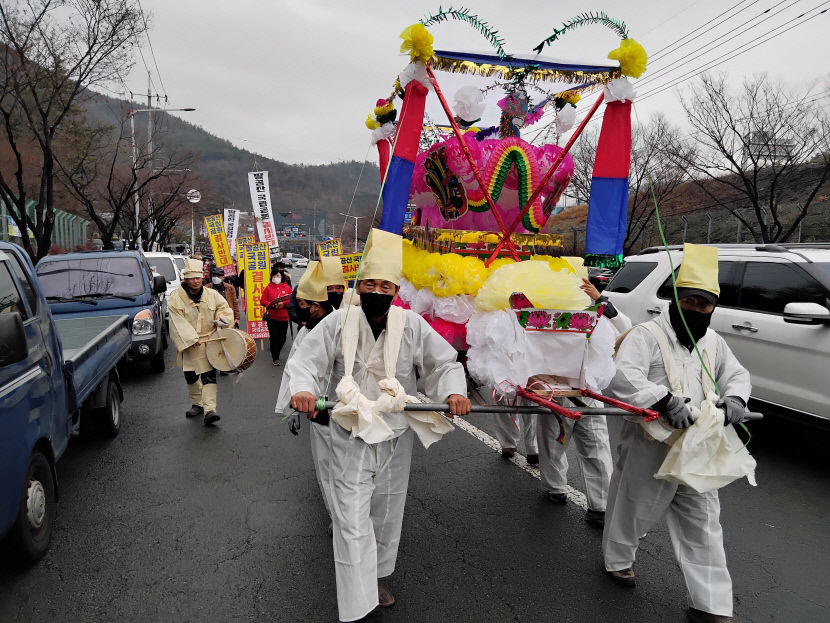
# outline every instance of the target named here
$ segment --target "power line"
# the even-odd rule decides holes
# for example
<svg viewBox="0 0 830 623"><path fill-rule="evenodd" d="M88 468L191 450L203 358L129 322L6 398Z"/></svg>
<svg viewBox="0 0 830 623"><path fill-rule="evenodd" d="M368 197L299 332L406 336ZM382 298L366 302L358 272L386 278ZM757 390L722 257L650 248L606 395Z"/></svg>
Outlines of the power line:
<svg viewBox="0 0 830 623"><path fill-rule="evenodd" d="M657 61L662 56L676 51L704 34L703 29L714 21L731 11L747 0L741 0L723 12L717 15L705 23L695 28L682 37L667 45L651 55L651 61ZM696 32L700 33L674 50L663 55L662 53ZM715 27L731 19L758 2L760 0L754 0L751 4L743 8L732 16L715 25Z"/></svg>
<svg viewBox="0 0 830 623"><path fill-rule="evenodd" d="M156 75L157 75L162 88L162 92L167 100L167 94L159 68L157 63L149 33L149 27L147 22L145 13L141 4L140 0L137 0L139 8L145 28L145 32L156 71Z"/></svg>
<svg viewBox="0 0 830 623"><path fill-rule="evenodd" d="M673 42L662 48L652 56L650 62L654 63L655 57L659 58L660 53L674 46L684 39L698 31L702 31L706 27L747 1L748 0L740 0L738 2L727 9ZM722 20L713 26L714 29L735 17L740 13L757 3L760 0L754 0L753 2L734 14ZM543 126L529 142L535 141L544 133L549 130L554 121L550 121L547 125ZM555 120L554 110L549 113L545 113L539 121L545 120L545 116L554 115ZM676 51L698 37L694 37L693 39L678 47ZM603 117L600 115L591 120L592 122ZM587 108L585 108L580 112L584 113Z"/></svg>
<svg viewBox="0 0 830 623"><path fill-rule="evenodd" d="M794 18L784 22L778 26L750 40L736 47L722 55L714 59L707 61L702 65L698 66L695 71L708 64L712 63L711 67L707 67L710 69L715 66L717 66L715 62L735 52L741 48L754 42L762 38L780 28L802 17L806 14L813 11L822 5L818 5L818 6L805 12ZM640 96L639 99L643 99L647 95L658 92L662 87L668 84L671 84L671 86L678 84L683 81L692 77L697 74L692 75L688 75L683 78L679 79L673 78L666 81L662 82L662 84L656 85L652 85L652 89L645 92L645 94ZM711 44L711 42L708 44L706 44L700 48L697 49L690 52L689 55L694 54L702 50ZM637 83L637 87L638 86L645 83L654 77L649 77L640 82ZM715 49L721 45L725 45L725 43L722 43L717 46L708 51L710 52ZM602 119L602 115L593 119L592 118L592 122L598 119ZM758 22L760 23L750 28L750 29L758 26L763 22ZM773 15L776 15L782 11L778 11ZM742 25L737 27L738 28L749 22L745 22ZM762 13L755 17L756 18L764 14ZM793 3L784 8L791 7ZM728 18L723 22L727 21L732 18ZM749 29L747 29L740 34L748 31ZM662 70L658 74L665 72ZM727 60L731 60L727 58L723 61ZM734 56L730 57L734 59ZM733 32L735 29L734 30L728 32ZM748 51L747 49L743 52ZM762 21L767 21L766 19ZM778 34L784 34L783 33ZM748 20L751 21L753 20ZM768 40L770 39L765 39ZM721 63L716 63L719 64Z"/></svg>
<svg viewBox="0 0 830 623"><path fill-rule="evenodd" d="M702 65L695 69L693 73L666 85L647 92L638 98L641 101L662 92L713 68L718 66L751 50L821 15L827 12L828 7L813 15L805 18L782 31L770 36L765 39L758 41L762 37L769 35L790 23L800 19L809 13L816 10L822 6L830 4L830 2L825 2L809 10L790 21L784 23L749 41ZM759 42L739 52L736 51L754 42L754 40Z"/></svg>
<svg viewBox="0 0 830 623"><path fill-rule="evenodd" d="M638 96L637 101L642 101L676 86L741 55L821 15L825 13L830 9L826 8L814 15L805 18L803 17L830 2L824 2L792 19L787 21L748 41L728 51L716 58L705 62L694 69L687 75L681 78L671 80L661 85L656 85L650 90ZM593 116L589 123L593 123L602 119L605 113ZM770 34L792 23L796 22L784 30L775 34ZM743 50L740 49L757 41L754 45Z"/></svg>
<svg viewBox="0 0 830 623"><path fill-rule="evenodd" d="M790 4L753 25L747 27L737 33L730 39L725 39L737 30L756 20L772 10L768 9L723 34L717 36L709 42L691 53L697 56L701 56L713 51L727 44L736 38L757 27L790 8L802 0L793 0ZM659 71L647 77L638 84L642 85L662 77L669 73L676 72L678 68L669 71L670 68L686 60L685 56L675 60L664 67L661 67ZM717 41L721 42L713 46Z"/></svg>

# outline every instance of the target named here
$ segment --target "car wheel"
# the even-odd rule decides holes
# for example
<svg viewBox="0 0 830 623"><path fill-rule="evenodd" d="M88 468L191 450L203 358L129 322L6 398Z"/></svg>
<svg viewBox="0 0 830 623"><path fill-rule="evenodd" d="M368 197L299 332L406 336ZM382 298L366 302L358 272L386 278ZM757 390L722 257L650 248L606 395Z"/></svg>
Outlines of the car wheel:
<svg viewBox="0 0 830 623"><path fill-rule="evenodd" d="M43 557L49 546L53 529L55 513L55 484L50 463L42 453L36 450L31 455L25 473L16 522L10 535L12 546L18 555L20 562L27 564L33 564Z"/></svg>
<svg viewBox="0 0 830 623"><path fill-rule="evenodd" d="M105 437L112 438L118 435L120 428L120 395L118 387L114 380L110 380L108 384L105 407L96 410L96 419L101 432Z"/></svg>
<svg viewBox="0 0 830 623"><path fill-rule="evenodd" d="M164 352L162 348L150 361L150 368L152 372L156 373L160 373L164 372L165 368L165 363Z"/></svg>

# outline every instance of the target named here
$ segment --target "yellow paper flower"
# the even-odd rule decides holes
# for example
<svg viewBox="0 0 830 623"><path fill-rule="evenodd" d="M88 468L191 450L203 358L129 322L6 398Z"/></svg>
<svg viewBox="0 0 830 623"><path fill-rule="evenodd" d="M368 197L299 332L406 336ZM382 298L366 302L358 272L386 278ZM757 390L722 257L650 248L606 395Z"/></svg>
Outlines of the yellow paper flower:
<svg viewBox="0 0 830 623"><path fill-rule="evenodd" d="M647 56L646 52L642 46L634 40L630 39L623 39L619 48L613 50L608 54L608 58L612 60L617 60L620 64L621 73L626 76L634 78L639 78L646 71L647 61Z"/></svg>
<svg viewBox="0 0 830 623"><path fill-rule="evenodd" d="M380 124L379 124L371 114L369 114L365 122L366 127L371 130L378 128Z"/></svg>
<svg viewBox="0 0 830 623"><path fill-rule="evenodd" d="M557 95L557 98L561 99L569 104L576 105L580 101L581 97L578 91L565 91Z"/></svg>
<svg viewBox="0 0 830 623"><path fill-rule="evenodd" d="M404 30L400 36L403 40L400 51L409 53L411 61L419 61L425 64L431 59L434 54L432 45L434 38L422 24L416 23Z"/></svg>

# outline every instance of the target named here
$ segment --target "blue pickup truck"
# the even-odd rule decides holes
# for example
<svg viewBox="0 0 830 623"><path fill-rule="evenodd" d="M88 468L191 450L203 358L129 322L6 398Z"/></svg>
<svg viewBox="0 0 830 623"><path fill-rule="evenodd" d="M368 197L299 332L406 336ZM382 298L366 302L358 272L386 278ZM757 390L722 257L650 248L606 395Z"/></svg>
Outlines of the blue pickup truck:
<svg viewBox="0 0 830 623"><path fill-rule="evenodd" d="M71 434L80 429L96 430L112 438L118 433L120 425L120 404L123 394L116 366L129 350L131 341L128 315L120 315L53 319L28 256L16 245L0 242L0 536L2 547L23 562L35 562L47 552L53 527L58 490L56 463L65 450Z"/></svg>
<svg viewBox="0 0 830 623"><path fill-rule="evenodd" d="M165 368L164 349L167 345L164 298L168 284L163 276L154 274L148 261L140 250L125 250L72 253L49 255L40 260L36 269L41 288L55 318L70 318L127 314L130 318L132 344L127 357L128 361L148 361L153 372L163 372Z"/></svg>

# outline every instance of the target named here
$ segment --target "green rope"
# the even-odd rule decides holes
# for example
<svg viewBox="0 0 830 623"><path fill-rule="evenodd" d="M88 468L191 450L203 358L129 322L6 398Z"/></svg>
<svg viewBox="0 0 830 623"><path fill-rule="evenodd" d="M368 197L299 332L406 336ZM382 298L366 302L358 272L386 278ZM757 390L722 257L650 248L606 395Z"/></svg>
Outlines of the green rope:
<svg viewBox="0 0 830 623"><path fill-rule="evenodd" d="M372 218L372 223L374 223L381 202L383 190L388 179L388 174L393 158L398 138L397 131L390 151L390 155L380 188ZM351 290L348 303L345 310L345 316L344 323L348 321L348 316L353 307L352 303L357 286L363 267L363 261L366 250L365 244L354 280L354 286ZM333 375L335 361L333 358L326 383L326 388L322 397L319 397L315 408L321 411L325 409L325 402L328 397L328 393L331 387L331 382ZM335 351L335 357L342 343L342 327L341 329ZM402 107L398 124L402 124L406 111L406 107ZM357 238L354 245L357 246Z"/></svg>

